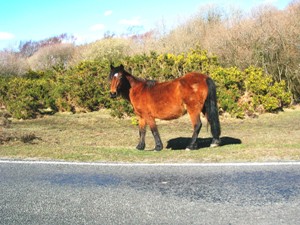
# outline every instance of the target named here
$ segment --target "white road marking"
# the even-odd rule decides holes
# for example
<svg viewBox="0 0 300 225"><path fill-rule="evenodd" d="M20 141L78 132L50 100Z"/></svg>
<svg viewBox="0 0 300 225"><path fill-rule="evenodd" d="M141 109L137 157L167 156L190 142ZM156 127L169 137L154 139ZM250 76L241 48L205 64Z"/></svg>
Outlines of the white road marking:
<svg viewBox="0 0 300 225"><path fill-rule="evenodd" d="M91 166L113 166L134 167L138 166L145 167L147 166L152 167L158 166L175 167L183 166L190 167L235 167L256 166L284 166L295 165L300 166L300 162L299 161L277 162L254 162L232 163L120 163L116 162L116 163L94 162L78 162L56 161L46 161L24 160L12 160L0 159L0 164L36 164L59 165L68 165Z"/></svg>

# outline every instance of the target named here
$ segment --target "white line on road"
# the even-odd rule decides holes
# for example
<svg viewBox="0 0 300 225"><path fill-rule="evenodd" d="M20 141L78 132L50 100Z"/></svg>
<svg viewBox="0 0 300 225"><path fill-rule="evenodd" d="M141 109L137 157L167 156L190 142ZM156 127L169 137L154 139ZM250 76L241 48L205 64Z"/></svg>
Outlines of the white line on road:
<svg viewBox="0 0 300 225"><path fill-rule="evenodd" d="M172 166L177 167L175 166L198 167L231 167L236 166L234 167L255 166L281 166L296 165L300 166L300 162L298 161L280 162L254 162L232 163L120 163L116 162L116 163L94 162L77 162L55 161L45 161L23 160L5 160L7 159L1 160L0 158L0 164L36 164L59 165L68 165L91 166L122 166L126 167L147 166L151 167L160 166Z"/></svg>

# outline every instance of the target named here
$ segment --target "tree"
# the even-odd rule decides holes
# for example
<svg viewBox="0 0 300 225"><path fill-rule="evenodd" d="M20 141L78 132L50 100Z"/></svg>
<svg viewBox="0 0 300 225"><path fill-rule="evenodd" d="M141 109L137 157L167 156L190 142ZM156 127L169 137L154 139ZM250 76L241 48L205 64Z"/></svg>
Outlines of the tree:
<svg viewBox="0 0 300 225"><path fill-rule="evenodd" d="M35 41L31 41L33 40L28 41L20 42L19 47L19 52L22 56L26 58L30 57L39 50L39 49L44 47L47 46L55 45L65 43L70 43L74 44L75 38L75 37L71 35L71 36L65 33L60 35L44 39L45 40Z"/></svg>

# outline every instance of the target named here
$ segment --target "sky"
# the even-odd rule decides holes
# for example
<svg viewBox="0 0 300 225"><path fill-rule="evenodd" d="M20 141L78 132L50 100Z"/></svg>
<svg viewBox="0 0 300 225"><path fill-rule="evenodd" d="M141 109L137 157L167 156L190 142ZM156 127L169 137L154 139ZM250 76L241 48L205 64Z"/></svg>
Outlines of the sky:
<svg viewBox="0 0 300 225"><path fill-rule="evenodd" d="M239 8L246 12L262 4L270 4L279 9L284 9L292 0L149 0L88 0L0 0L0 50L9 49L17 49L21 41L38 41L65 33L72 35L76 38L76 44L85 44L103 38L104 33L110 32L119 36L134 32L137 33L143 33L163 25L169 29L190 18L201 10L205 10L207 5Z"/></svg>

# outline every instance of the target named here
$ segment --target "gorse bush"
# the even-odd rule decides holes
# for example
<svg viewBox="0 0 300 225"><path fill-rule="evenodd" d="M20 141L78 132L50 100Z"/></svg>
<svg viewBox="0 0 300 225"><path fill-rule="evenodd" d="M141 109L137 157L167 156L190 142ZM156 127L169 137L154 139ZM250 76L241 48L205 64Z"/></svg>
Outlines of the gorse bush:
<svg viewBox="0 0 300 225"><path fill-rule="evenodd" d="M245 70L245 86L247 93L249 93L253 96L252 103L255 111L259 107L263 107L263 110L269 112L273 112L291 103L291 94L286 91L286 85L284 80L279 82L275 82L271 75L263 73L261 68L250 67Z"/></svg>
<svg viewBox="0 0 300 225"><path fill-rule="evenodd" d="M30 79L17 77L10 79L7 85L7 91L3 98L4 104L7 108L7 110L11 113L13 117L25 119L30 118L35 118L39 114L41 109L43 109L54 106L54 99L50 96L51 84L47 80L41 79Z"/></svg>
<svg viewBox="0 0 300 225"><path fill-rule="evenodd" d="M217 58L216 56L211 56L205 51L198 48L192 49L186 53L182 53L178 55L174 54L168 53L159 54L155 52L151 52L148 54L142 54L124 58L121 62L126 68L130 69L131 73L137 76L149 79L156 79L160 81L163 81L176 78L185 74L192 71L201 71L204 73L208 73L214 67L218 65Z"/></svg>
<svg viewBox="0 0 300 225"><path fill-rule="evenodd" d="M50 91L50 95L55 99L55 104L58 111L69 111L73 112L88 111L93 111L97 110L101 107L110 107L110 101L108 91L107 80L108 68L99 62L91 61L84 61L76 66L72 67L67 70L61 70L55 71L54 78L52 81L55 87Z"/></svg>
<svg viewBox="0 0 300 225"><path fill-rule="evenodd" d="M110 68L110 62L107 58L103 60L83 61L75 65L68 68L61 66L54 67L50 70L40 71L28 71L23 77L0 77L0 104L5 105L7 109L14 117L23 119L34 118L46 112L53 113L59 111L82 112L93 111L103 108L108 108L112 109L112 115L119 117L123 117L127 115L132 115L132 107L124 100L111 100L109 96L109 85L108 76ZM261 68L250 67L242 71L236 67L224 68L220 66L216 56L210 55L205 51L197 48L185 53L177 54L159 54L155 52L131 56L127 56L121 59L116 64L122 63L128 71L132 73L134 76L161 81L177 78L188 72L195 71L202 72L210 75L214 80L217 86L217 92L220 112L226 112L230 114L234 117L242 118L248 114L252 114L256 112L273 112L285 106L288 106L291 100L291 94L286 91L286 85L284 81L276 82L271 75L265 74Z"/></svg>
<svg viewBox="0 0 300 225"><path fill-rule="evenodd" d="M67 70L59 68L55 68L51 70L38 72L30 71L22 77L2 77L0 80L0 104L2 103L15 118L21 118L25 119L29 118L33 118L48 111L52 113L59 111L68 111L72 112L93 111L97 110L101 107L110 107L110 101L108 93L107 79L108 69L103 67L100 62L82 62L82 63Z"/></svg>
<svg viewBox="0 0 300 225"><path fill-rule="evenodd" d="M219 105L221 112L229 112L232 116L237 117L244 117L244 110L238 106L238 101L243 94L244 90L244 77L242 72L235 67L227 68L218 67L211 72L211 76L214 80L216 84L217 88L217 92Z"/></svg>
<svg viewBox="0 0 300 225"><path fill-rule="evenodd" d="M217 92L219 99L219 104L221 111L229 112L233 117L243 118L247 114L252 114L255 112L274 112L287 106L291 103L291 94L286 89L285 81L275 82L271 75L265 74L262 69L251 66L243 71L241 71L235 67L225 68L220 67L213 71L211 75L217 85Z"/></svg>

